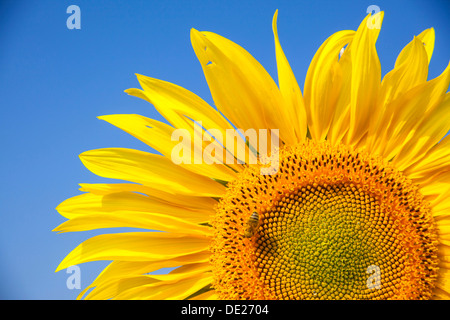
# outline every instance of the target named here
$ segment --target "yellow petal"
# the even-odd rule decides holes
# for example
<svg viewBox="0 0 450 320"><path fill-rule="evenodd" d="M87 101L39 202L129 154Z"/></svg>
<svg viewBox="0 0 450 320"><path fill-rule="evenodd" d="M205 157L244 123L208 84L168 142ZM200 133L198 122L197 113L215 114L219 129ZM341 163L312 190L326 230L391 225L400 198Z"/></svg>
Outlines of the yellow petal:
<svg viewBox="0 0 450 320"><path fill-rule="evenodd" d="M171 271L167 274L156 274L152 275L152 277L161 281L176 281L183 278L188 275L190 275L207 272L211 271L211 266L207 263L196 263L194 264L189 264L181 266Z"/></svg>
<svg viewBox="0 0 450 320"><path fill-rule="evenodd" d="M218 300L218 296L215 290L212 290L205 292L194 297L189 299L190 300Z"/></svg>
<svg viewBox="0 0 450 320"><path fill-rule="evenodd" d="M159 188L169 192L190 195L219 197L225 192L225 187L211 179L194 173L179 166L174 164L171 160L163 156L148 153L136 150L120 148L104 148L85 152L80 155L83 164L92 172L100 176L115 179L126 180L150 186L154 188Z"/></svg>
<svg viewBox="0 0 450 320"><path fill-rule="evenodd" d="M450 182L450 164L448 164L440 169L440 170L434 172L434 171L427 175L418 179L414 179L414 182L420 185L425 185L434 183L443 184L449 184ZM441 197L442 194L438 196Z"/></svg>
<svg viewBox="0 0 450 320"><path fill-rule="evenodd" d="M427 81L428 69L427 54L422 42L417 38L415 37L400 53L395 66L394 69L385 76L382 83L382 100L384 104L388 103L415 86L424 82Z"/></svg>
<svg viewBox="0 0 450 320"><path fill-rule="evenodd" d="M437 287L433 290L434 298L434 299L441 300L450 300L450 293Z"/></svg>
<svg viewBox="0 0 450 320"><path fill-rule="evenodd" d="M381 85L379 104L379 110L375 120L371 122L369 129L367 143L370 149L375 150L380 146L381 139L379 139L380 135L386 132L387 119L392 116L394 109L390 104L393 101L409 90L418 85L426 82L428 74L428 59L426 50L422 42L418 37L414 37L414 39L402 50L397 59L394 69L387 74L384 78Z"/></svg>
<svg viewBox="0 0 450 320"><path fill-rule="evenodd" d="M439 261L438 266L441 268L449 269L450 271L450 263L446 262Z"/></svg>
<svg viewBox="0 0 450 320"><path fill-rule="evenodd" d="M442 74L436 78L432 80L414 87L403 94L385 108L390 111L385 113L377 134L377 149L373 151L388 159L393 159L411 138L420 123L424 123L428 118L435 108L437 108L443 100L450 81L450 63ZM404 168L412 163L403 162ZM401 158L397 158L398 163L400 164Z"/></svg>
<svg viewBox="0 0 450 320"><path fill-rule="evenodd" d="M220 113L199 97L190 91L171 83L137 74L137 77L144 91L133 89L126 90L127 94L135 95L148 101L153 104L158 111L176 128L192 128L192 121L202 121L204 127L208 129L219 129L223 131L234 128L231 125Z"/></svg>
<svg viewBox="0 0 450 320"><path fill-rule="evenodd" d="M447 168L447 170L440 174L431 177L425 181L420 189L420 191L424 196L427 201L429 201L432 211L434 217L436 221L442 219L446 219L450 214L450 190L448 187L450 183L450 164ZM413 182L417 184L417 180Z"/></svg>
<svg viewBox="0 0 450 320"><path fill-rule="evenodd" d="M440 216L439 218L435 220L436 224L437 227L440 233L445 234L449 234L450 232L450 212L449 214Z"/></svg>
<svg viewBox="0 0 450 320"><path fill-rule="evenodd" d="M94 288L85 298L88 299L110 299L116 296L121 292L125 290L123 287L118 285L120 279L128 278L150 273L162 268L171 268L194 263L204 263L209 261L210 253L209 251L202 251L202 252L176 257L172 259L166 259L154 261L114 261L109 264L86 289L83 290L77 298L80 299L89 289ZM152 279L156 282L161 280Z"/></svg>
<svg viewBox="0 0 450 320"><path fill-rule="evenodd" d="M421 40L424 46L427 53L428 63L430 62L434 50L435 40L435 32L434 28L430 28L425 30L416 37L420 40Z"/></svg>
<svg viewBox="0 0 450 320"><path fill-rule="evenodd" d="M450 190L447 190L447 191L438 196L435 200L431 201L433 208L433 215L435 218L435 220L439 220L441 218L445 218L449 216L450 214Z"/></svg>
<svg viewBox="0 0 450 320"><path fill-rule="evenodd" d="M108 214L102 213L98 213L86 214L75 217L61 224L52 231L67 232L84 231L105 228L121 228L125 227L146 229L178 233L204 235L211 235L211 229L207 227L196 224L190 223L182 219L165 214L152 213L146 212L120 211L116 211Z"/></svg>
<svg viewBox="0 0 450 320"><path fill-rule="evenodd" d="M88 192L97 195L106 195L114 193L130 192L143 194L154 203L176 206L191 210L208 215L212 213L218 202L212 198L208 197L188 196L179 194L175 195L161 190L138 184L126 183L103 184L101 183L94 184L80 183L80 191ZM161 209L163 210L170 211L174 210L172 208ZM146 207L147 209L152 208L147 202ZM198 222L197 220L187 219L189 221ZM163 211L152 211L155 212L165 212ZM105 201L102 198L101 201ZM204 219L202 216L200 219Z"/></svg>
<svg viewBox="0 0 450 320"><path fill-rule="evenodd" d="M443 138L450 129L450 124L447 117L450 110L450 94L447 94L445 100L432 110L425 115L424 119L418 122L417 127L415 127L408 142L404 144L402 148L394 160L397 168L402 171L412 162L416 160L418 156L425 154Z"/></svg>
<svg viewBox="0 0 450 320"><path fill-rule="evenodd" d="M187 294L183 289L184 285L181 286L176 283L182 284L185 281L194 278L210 278L211 274L210 272L211 268L209 263L196 263L192 264L184 265L166 274L153 275L147 276L158 281L148 285L144 285L139 287L131 288L125 292L123 292L117 296L117 299L177 299L173 297L169 297L173 294L169 293L171 285L180 289L181 298L185 298L211 282L208 282L202 286L195 287L197 289L190 288ZM157 297L162 295L165 297Z"/></svg>
<svg viewBox="0 0 450 320"><path fill-rule="evenodd" d="M342 86L342 73L340 68L338 59L341 49L350 42L356 32L349 30L344 30L336 33L329 37L321 46L317 51L308 69L305 81L304 93L305 103L308 119L308 126L313 140L325 140L336 110L336 106Z"/></svg>
<svg viewBox="0 0 450 320"><path fill-rule="evenodd" d="M89 293L85 298L85 300L108 300L114 298L123 292L129 289L142 286L156 283L160 281L153 278L149 276L142 275L140 276L125 276L119 279L115 279L114 281L110 281L106 283L103 283L100 287L96 288Z"/></svg>
<svg viewBox="0 0 450 320"><path fill-rule="evenodd" d="M280 137L285 143L294 144L297 139L289 120L290 116L284 108L282 96L274 81L262 66L244 49L231 41L211 32L201 32L191 29L191 41L195 52L201 64L213 98L217 107L236 127L244 130L251 129L279 129Z"/></svg>
<svg viewBox="0 0 450 320"><path fill-rule="evenodd" d="M180 141L172 141L172 135L175 129L167 124L138 115L132 114L121 114L117 115L100 116L99 119L106 121L129 133L150 146L168 158L171 158L172 152L174 148ZM192 150L191 157L186 159L189 164L183 163L179 164L184 168L190 170L198 174L224 181L228 181L236 178L236 173L232 169L225 165L213 163L208 165L206 160L194 165L195 152L199 153L201 158L209 156L203 152L203 142L197 149L190 144L187 146ZM192 136L191 142L195 138Z"/></svg>
<svg viewBox="0 0 450 320"><path fill-rule="evenodd" d="M285 107L291 119L291 124L293 127L298 141L305 141L307 130L307 124L306 113L302 94L294 74L286 57L280 43L277 30L277 21L278 11L277 9L274 15L272 24L275 41L275 47L277 64L279 87L285 102Z"/></svg>
<svg viewBox="0 0 450 320"><path fill-rule="evenodd" d="M437 287L446 292L450 292L450 270L441 268L439 271L439 273L436 285L437 285Z"/></svg>
<svg viewBox="0 0 450 320"><path fill-rule="evenodd" d="M352 72L351 85L350 114L350 123L349 130L347 134L347 144L354 145L358 143L365 136L370 124L370 120L376 118L378 111L378 100L380 88L381 76L381 68L375 45L380 29L376 27L369 28L368 21L378 20L380 28L383 19L384 13L380 12L372 16L368 15L363 21L359 27L350 45L351 49Z"/></svg>
<svg viewBox="0 0 450 320"><path fill-rule="evenodd" d="M206 250L211 240L207 237L157 232L134 232L132 233L104 234L93 237L85 241L79 245L65 257L56 270L57 271L64 269L70 266L90 261L109 260L136 261L155 261L163 259L169 259Z"/></svg>
<svg viewBox="0 0 450 320"><path fill-rule="evenodd" d="M148 196L152 195L158 189L154 189L150 187L132 183L114 183L110 184L106 183L96 183L92 184L88 183L80 183L80 191L88 192L92 193L96 195L105 195L113 193L126 192L132 192L144 194ZM163 191L158 190L160 192L175 201L176 197L168 193L164 193Z"/></svg>
<svg viewBox="0 0 450 320"><path fill-rule="evenodd" d="M117 299L121 300L125 299L140 300L179 300L184 299L211 283L213 278L211 274L196 274L192 276L187 276L177 281L163 281L148 285L132 288L117 296Z"/></svg>
<svg viewBox="0 0 450 320"><path fill-rule="evenodd" d="M439 195L447 191L448 190L448 186L444 183L442 183L438 181L433 181L432 183L428 183L421 186L420 189L421 194L428 198L430 201L435 198L435 196Z"/></svg>
<svg viewBox="0 0 450 320"><path fill-rule="evenodd" d="M447 225L437 224L437 228L438 230L437 232L442 239L450 240L450 226L448 223ZM441 219L440 221L442 221Z"/></svg>
<svg viewBox="0 0 450 320"><path fill-rule="evenodd" d="M143 99L153 104L155 107L175 128L188 130L192 135L199 135L201 140L206 130L218 130L221 134L214 137L221 145L225 145L222 140L226 135L226 130L233 130L233 126L216 110L195 94L181 87L171 83L137 74L138 79L141 85L144 90L134 89L125 90L126 93ZM203 123L201 132L194 131L194 121ZM195 170L208 170L208 166L196 166ZM202 153L202 151L194 144L193 153ZM239 165L227 164L238 171L242 169ZM226 168L219 168L219 170L226 170ZM246 149L246 153L250 152ZM167 133L167 126L165 130Z"/></svg>
<svg viewBox="0 0 450 320"><path fill-rule="evenodd" d="M162 205L159 203L155 203L145 196L140 194L129 192L120 192L107 195L82 194L65 200L56 208L60 214L69 219L78 215L103 212L112 212L120 210L137 211L141 211L146 209L153 210L157 210L154 212L163 212L162 210L158 210L158 205ZM166 207L160 209L167 209L167 205Z"/></svg>
<svg viewBox="0 0 450 320"><path fill-rule="evenodd" d="M449 247L450 242L445 240L440 240L441 244L438 245L438 254L437 252L439 259L443 262L450 262L450 245Z"/></svg>
<svg viewBox="0 0 450 320"><path fill-rule="evenodd" d="M198 210L194 208L190 207L188 203L184 206L180 206L132 192L119 192L105 195L99 195L88 193L76 196L63 201L56 209L63 216L69 219L84 215L95 214L105 214L118 212L141 213L169 214L174 217L193 223L203 223L208 221L213 209L203 209Z"/></svg>
<svg viewBox="0 0 450 320"><path fill-rule="evenodd" d="M340 79L340 92L335 105L334 114L328 133L327 138L332 144L336 144L346 140L345 138L350 124L350 112L351 106L350 102L352 77L351 46L351 40L341 55L341 56L337 64L333 65L334 78ZM354 33L353 31L351 36L353 39Z"/></svg>
<svg viewBox="0 0 450 320"><path fill-rule="evenodd" d="M443 170L445 168L449 166L450 162L450 135L447 135L437 144L428 151L423 157L418 159L405 169L404 172L407 175L412 179L417 179L432 175Z"/></svg>

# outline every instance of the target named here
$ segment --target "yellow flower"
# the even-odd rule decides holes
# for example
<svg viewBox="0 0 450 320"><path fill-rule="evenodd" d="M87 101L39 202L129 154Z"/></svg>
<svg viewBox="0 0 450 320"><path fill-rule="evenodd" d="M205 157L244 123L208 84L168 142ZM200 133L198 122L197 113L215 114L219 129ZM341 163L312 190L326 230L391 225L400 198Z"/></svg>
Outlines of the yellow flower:
<svg viewBox="0 0 450 320"><path fill-rule="evenodd" d="M57 270L89 261L108 260L113 261L80 296L92 288L86 298L102 299L409 299L450 298L450 135L443 138L450 128L448 124L450 67L435 79L427 81L428 65L434 49L434 29L428 29L412 39L399 54L394 68L381 80L381 69L375 46L383 17L382 12L366 17L356 31L344 30L331 35L317 51L308 69L302 94L279 42L276 26L277 12L273 20L279 86L250 54L238 45L214 33L191 30L192 45L204 71L217 111L194 94L174 84L138 75L142 89L128 89L127 93L149 101L171 125L137 115L112 115L99 117L147 143L162 155L121 148L91 150L80 155L84 165L96 175L130 182L111 184L81 184L83 194L64 201L56 209L68 220L54 230L64 232L120 227L142 228L143 232L104 234L88 239L77 247L62 261ZM261 132L268 128L271 143L280 143L263 162L264 148L249 139L239 145L244 152L240 155L223 139L235 128ZM194 137L194 143L172 138L180 129ZM261 174L269 159L276 161L276 172ZM178 267L168 274L152 275L157 269ZM247 161L221 162L225 155ZM173 160L180 150L185 152L176 165Z"/></svg>

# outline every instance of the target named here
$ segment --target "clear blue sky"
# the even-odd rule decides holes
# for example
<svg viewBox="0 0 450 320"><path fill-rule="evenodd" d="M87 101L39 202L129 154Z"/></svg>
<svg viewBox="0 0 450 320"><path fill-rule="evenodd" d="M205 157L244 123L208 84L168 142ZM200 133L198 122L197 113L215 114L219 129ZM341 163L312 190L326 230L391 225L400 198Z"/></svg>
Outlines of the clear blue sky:
<svg viewBox="0 0 450 320"><path fill-rule="evenodd" d="M147 146L116 128L96 118L99 114L136 113L161 119L150 104L123 93L124 89L139 86L134 74L138 73L172 82L187 88L212 103L200 66L190 45L189 33L191 28L216 32L240 44L256 57L276 80L276 68L271 21L275 10L279 8L278 27L281 42L301 87L310 61L320 44L331 34L342 29L356 29L363 18L369 5L378 5L386 14L377 46L384 74L392 68L398 53L416 35L426 28L435 27L436 43L429 74L431 79L442 72L450 59L450 21L450 2L430 0L417 1L242 1L130 1L70 0L9 1L1 0L0 5L0 95L1 99L0 134L1 143L0 242L0 299L74 299L80 290L66 288L67 272L53 273L58 264L72 248L98 232L56 234L50 231L65 220L53 209L66 198L79 194L78 183L105 182L84 168L78 157L82 151L104 147L126 147L149 151ZM106 262L81 264L82 288L91 282ZM81 8L81 30L68 30L66 8L73 3Z"/></svg>

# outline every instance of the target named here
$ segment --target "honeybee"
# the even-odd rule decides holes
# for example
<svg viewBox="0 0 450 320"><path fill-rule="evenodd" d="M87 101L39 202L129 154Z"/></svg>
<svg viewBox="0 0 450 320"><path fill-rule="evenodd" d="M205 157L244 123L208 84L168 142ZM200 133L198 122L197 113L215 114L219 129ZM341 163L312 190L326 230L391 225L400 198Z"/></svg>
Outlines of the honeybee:
<svg viewBox="0 0 450 320"><path fill-rule="evenodd" d="M259 226L259 216L257 212L255 210L250 216L246 223L245 228L244 235L242 235L246 238L250 238L254 235L257 230Z"/></svg>

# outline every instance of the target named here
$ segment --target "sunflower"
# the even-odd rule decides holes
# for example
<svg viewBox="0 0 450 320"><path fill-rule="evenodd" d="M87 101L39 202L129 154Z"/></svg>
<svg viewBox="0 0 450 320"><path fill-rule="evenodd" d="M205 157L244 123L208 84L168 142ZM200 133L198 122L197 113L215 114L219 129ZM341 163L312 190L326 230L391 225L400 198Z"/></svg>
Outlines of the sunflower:
<svg viewBox="0 0 450 320"><path fill-rule="evenodd" d="M80 154L81 161L90 171L102 177L123 180L125 183L81 184L82 194L62 202L57 209L67 220L54 230L64 232L123 227L139 228L138 232L102 234L88 239L71 251L58 267L57 271L76 264L99 260L112 261L79 296L93 299L450 299L450 140L448 123L450 66L436 79L428 80L428 67L434 48L435 33L431 27L414 37L399 54L393 69L381 79L381 69L375 46L383 18L383 12L366 16L356 31L346 30L332 34L318 49L308 69L302 93L280 44L276 27L277 11L273 20L278 79L278 86L261 65L242 47L214 33L191 30L192 45L202 67L217 110L193 93L169 82L137 75L142 89L128 89L127 93L150 102L170 124L133 114L110 115L98 117L127 132L157 150L159 154L121 148L91 150ZM234 129L268 131L271 141L280 143L263 160L263 148L242 134L240 146L244 153L239 156L223 139L227 132ZM173 138L182 129L201 142ZM277 165L275 172L260 174L268 159ZM174 163L174 150L179 153L181 144L184 153L180 161ZM174 268L168 274L153 274L161 268ZM223 162L224 154L237 161Z"/></svg>

